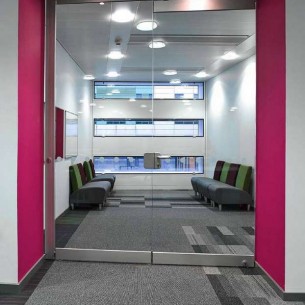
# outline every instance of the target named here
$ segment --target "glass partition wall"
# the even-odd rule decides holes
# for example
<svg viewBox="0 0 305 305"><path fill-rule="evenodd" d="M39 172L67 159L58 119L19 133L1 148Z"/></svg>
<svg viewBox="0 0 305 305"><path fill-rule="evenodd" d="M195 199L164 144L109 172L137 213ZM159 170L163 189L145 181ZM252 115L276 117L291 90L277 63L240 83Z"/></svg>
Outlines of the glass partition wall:
<svg viewBox="0 0 305 305"><path fill-rule="evenodd" d="M74 163L87 165L85 161L92 160L96 176L102 179L102 183L83 180L81 169L78 165L80 183L75 190L72 182L75 169L70 166L70 206L55 220L56 234L56 255L57 259L142 263L226 266L252 266L254 261L254 215L253 208L249 211L233 200L232 204L224 205L214 201L191 182L193 178L213 177L217 157L208 153L207 145L213 145L211 141L207 142L208 98L206 82L208 69L223 54L233 49L247 39L248 35L235 29L253 13L246 11L246 16L236 11L200 11L165 8L157 1L145 1L117 2L105 1L104 3L62 4L57 6L57 45L67 53L57 55L70 57L71 67L67 67L69 75L74 68L85 77L85 86L90 86L91 96L86 98L77 98L79 131L78 148L79 154ZM97 188L107 188L107 183L111 185L104 195L103 206L86 201L84 196L74 205L73 196L85 186L90 188L90 183ZM238 163L236 159L224 156L221 160ZM246 158L240 153L240 164ZM88 149L88 138L92 145Z"/></svg>

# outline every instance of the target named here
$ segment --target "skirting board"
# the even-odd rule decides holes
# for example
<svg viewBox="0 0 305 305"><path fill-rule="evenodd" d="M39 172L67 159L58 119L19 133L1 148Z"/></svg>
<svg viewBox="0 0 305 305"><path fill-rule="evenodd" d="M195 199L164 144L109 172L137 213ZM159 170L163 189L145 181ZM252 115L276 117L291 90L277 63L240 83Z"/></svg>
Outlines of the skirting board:
<svg viewBox="0 0 305 305"><path fill-rule="evenodd" d="M43 255L31 269L22 279L18 284L0 284L0 295L3 294L19 294L23 288L29 281L31 278L38 270L42 265L45 257L45 255Z"/></svg>
<svg viewBox="0 0 305 305"><path fill-rule="evenodd" d="M266 280L270 286L271 286L281 299L285 301L304 302L305 300L305 293L297 293L285 292L272 278L264 269L264 268L259 265L259 263L255 262L256 267L257 267L265 274L266 278Z"/></svg>

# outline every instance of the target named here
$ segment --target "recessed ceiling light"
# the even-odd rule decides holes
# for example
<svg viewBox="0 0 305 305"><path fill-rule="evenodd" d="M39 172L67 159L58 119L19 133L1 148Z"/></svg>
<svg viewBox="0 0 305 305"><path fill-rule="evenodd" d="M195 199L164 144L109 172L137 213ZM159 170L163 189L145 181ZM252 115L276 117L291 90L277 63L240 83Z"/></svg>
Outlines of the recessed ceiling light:
<svg viewBox="0 0 305 305"><path fill-rule="evenodd" d="M236 111L238 108L239 107L231 107L229 111L232 112Z"/></svg>
<svg viewBox="0 0 305 305"><path fill-rule="evenodd" d="M181 82L181 80L179 79L173 79L169 82L172 84L180 84Z"/></svg>
<svg viewBox="0 0 305 305"><path fill-rule="evenodd" d="M83 112L82 111L78 111L78 114L82 114Z"/></svg>
<svg viewBox="0 0 305 305"><path fill-rule="evenodd" d="M152 48L156 49L163 48L166 46L165 42L161 40L154 40L150 42L149 43L149 47Z"/></svg>
<svg viewBox="0 0 305 305"><path fill-rule="evenodd" d="M143 108L147 108L147 105L142 104L140 107Z"/></svg>
<svg viewBox="0 0 305 305"><path fill-rule="evenodd" d="M238 53L237 55L236 52L232 51L230 51L226 53L222 56L222 59L227 60L233 60L239 57Z"/></svg>
<svg viewBox="0 0 305 305"><path fill-rule="evenodd" d="M121 53L121 51L112 51L107 55L108 57L108 58L116 60L121 59L124 57L124 54Z"/></svg>
<svg viewBox="0 0 305 305"><path fill-rule="evenodd" d="M119 10L118 10L112 14L111 19L116 22L121 23L129 22L133 20L135 15L133 13L126 9L121 9Z"/></svg>
<svg viewBox="0 0 305 305"><path fill-rule="evenodd" d="M130 97L129 102L135 102L137 100L135 98L131 98Z"/></svg>
<svg viewBox="0 0 305 305"><path fill-rule="evenodd" d="M208 75L205 71L201 71L196 74L194 75L198 78L203 78L208 76Z"/></svg>
<svg viewBox="0 0 305 305"><path fill-rule="evenodd" d="M185 106L189 106L193 104L190 102L185 102L184 104Z"/></svg>
<svg viewBox="0 0 305 305"><path fill-rule="evenodd" d="M103 109L104 107L105 106L100 106L97 108Z"/></svg>
<svg viewBox="0 0 305 305"><path fill-rule="evenodd" d="M96 78L92 75L84 75L83 79L86 80L92 80Z"/></svg>
<svg viewBox="0 0 305 305"><path fill-rule="evenodd" d="M98 3L102 6L106 3L103 2Z"/></svg>
<svg viewBox="0 0 305 305"><path fill-rule="evenodd" d="M108 77L117 77L120 75L118 73L114 71L111 71L106 74Z"/></svg>
<svg viewBox="0 0 305 305"><path fill-rule="evenodd" d="M86 101L83 99L79 101L81 102L79 103L84 103Z"/></svg>
<svg viewBox="0 0 305 305"><path fill-rule="evenodd" d="M156 22L152 20L147 20L149 21L143 21L138 23L136 27L137 27L138 30L143 31L151 31L156 28L158 27L156 26L158 26Z"/></svg>
<svg viewBox="0 0 305 305"><path fill-rule="evenodd" d="M177 73L177 71L175 70L166 70L162 73L165 75L169 75L170 76L178 74Z"/></svg>
<svg viewBox="0 0 305 305"><path fill-rule="evenodd" d="M88 105L92 106L96 106L96 103L91 103Z"/></svg>

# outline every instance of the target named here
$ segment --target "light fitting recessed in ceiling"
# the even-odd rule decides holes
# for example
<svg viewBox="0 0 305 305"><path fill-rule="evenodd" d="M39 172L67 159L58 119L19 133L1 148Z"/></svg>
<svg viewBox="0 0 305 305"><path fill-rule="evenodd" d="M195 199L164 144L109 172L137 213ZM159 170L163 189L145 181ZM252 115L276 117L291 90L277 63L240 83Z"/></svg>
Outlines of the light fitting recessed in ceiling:
<svg viewBox="0 0 305 305"><path fill-rule="evenodd" d="M92 75L84 75L83 79L86 80L92 80L96 78Z"/></svg>
<svg viewBox="0 0 305 305"><path fill-rule="evenodd" d="M158 24L154 21L152 20L148 20L146 21L142 21L138 23L136 27L137 27L138 30L143 31L151 31L156 28L157 28Z"/></svg>
<svg viewBox="0 0 305 305"><path fill-rule="evenodd" d="M96 103L91 103L88 105L92 106L96 106Z"/></svg>
<svg viewBox="0 0 305 305"><path fill-rule="evenodd" d="M203 78L208 76L208 75L205 71L201 71L196 74L194 75L198 78Z"/></svg>
<svg viewBox="0 0 305 305"><path fill-rule="evenodd" d="M120 52L122 51L111 51L107 56L108 58L118 60L118 59L122 59L124 56L125 55Z"/></svg>
<svg viewBox="0 0 305 305"><path fill-rule="evenodd" d="M166 45L164 41L160 40L154 40L150 42L149 43L149 47L152 48L157 49L164 48Z"/></svg>
<svg viewBox="0 0 305 305"><path fill-rule="evenodd" d="M108 77L117 77L121 74L118 74L118 73L114 71L111 71L106 74Z"/></svg>
<svg viewBox="0 0 305 305"><path fill-rule="evenodd" d="M147 108L147 105L142 104L140 107L143 108Z"/></svg>
<svg viewBox="0 0 305 305"><path fill-rule="evenodd" d="M130 22L134 19L135 15L133 13L126 9L121 9L119 10L118 10L112 14L111 19L116 22L121 23Z"/></svg>
<svg viewBox="0 0 305 305"><path fill-rule="evenodd" d="M129 102L135 102L137 100L135 98L131 98L130 97Z"/></svg>
<svg viewBox="0 0 305 305"><path fill-rule="evenodd" d="M181 80L179 79L173 79L169 82L172 84L180 84L181 82Z"/></svg>
<svg viewBox="0 0 305 305"><path fill-rule="evenodd" d="M102 6L106 3L103 2L98 3Z"/></svg>
<svg viewBox="0 0 305 305"><path fill-rule="evenodd" d="M233 60L238 58L239 56L239 55L235 53L237 52L232 51L230 51L226 53L222 56L222 59L227 60Z"/></svg>
<svg viewBox="0 0 305 305"><path fill-rule="evenodd" d="M166 70L162 73L165 75L169 75L170 76L178 74L177 73L177 71L175 70Z"/></svg>

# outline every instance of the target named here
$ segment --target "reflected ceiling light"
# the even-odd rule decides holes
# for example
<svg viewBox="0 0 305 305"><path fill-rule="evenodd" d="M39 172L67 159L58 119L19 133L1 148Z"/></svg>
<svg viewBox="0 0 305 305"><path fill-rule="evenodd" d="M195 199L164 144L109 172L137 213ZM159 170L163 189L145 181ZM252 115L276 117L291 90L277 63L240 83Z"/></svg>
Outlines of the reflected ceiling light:
<svg viewBox="0 0 305 305"><path fill-rule="evenodd" d="M129 22L133 20L135 15L133 13L126 9L121 9L119 10L118 10L112 14L111 19L116 22L121 23Z"/></svg>
<svg viewBox="0 0 305 305"><path fill-rule="evenodd" d="M149 48L160 49L160 48L164 48L166 45L164 41L160 40L151 40L153 41L149 42Z"/></svg>
<svg viewBox="0 0 305 305"><path fill-rule="evenodd" d="M185 106L189 106L193 104L190 102L185 102L184 104Z"/></svg>
<svg viewBox="0 0 305 305"><path fill-rule="evenodd" d="M115 89L111 91L113 92L111 93L115 94L119 94L121 92L117 89Z"/></svg>
<svg viewBox="0 0 305 305"><path fill-rule="evenodd" d="M148 21L143 21L138 23L136 27L137 27L138 30L143 31L151 31L156 28L157 28L158 24L155 21L151 20L146 20Z"/></svg>
<svg viewBox="0 0 305 305"><path fill-rule="evenodd" d="M169 75L170 76L178 74L177 73L177 71L175 70L166 70L162 73L165 75Z"/></svg>
<svg viewBox="0 0 305 305"><path fill-rule="evenodd" d="M196 74L194 75L198 78L203 78L208 76L208 75L205 71L201 71Z"/></svg>
<svg viewBox="0 0 305 305"><path fill-rule="evenodd" d="M111 71L106 74L108 77L117 77L121 74L119 74L115 71Z"/></svg>
<svg viewBox="0 0 305 305"><path fill-rule="evenodd" d="M236 52L232 51L230 51L226 53L222 56L222 59L227 60L233 60L239 57L238 53L237 55Z"/></svg>
<svg viewBox="0 0 305 305"><path fill-rule="evenodd" d="M135 102L137 100L135 98L131 98L130 97L129 102Z"/></svg>
<svg viewBox="0 0 305 305"><path fill-rule="evenodd" d="M150 108L149 112L153 112L152 108L151 110Z"/></svg>
<svg viewBox="0 0 305 305"><path fill-rule="evenodd" d="M96 106L96 103L91 103L88 105L92 106Z"/></svg>
<svg viewBox="0 0 305 305"><path fill-rule="evenodd" d="M238 108L239 107L231 107L229 111L232 112L236 111Z"/></svg>
<svg viewBox="0 0 305 305"><path fill-rule="evenodd" d="M104 106L100 106L97 108L102 109L104 108Z"/></svg>
<svg viewBox="0 0 305 305"><path fill-rule="evenodd" d="M121 53L121 51L111 51L107 56L108 58L116 60L121 59L124 57L124 54Z"/></svg>
<svg viewBox="0 0 305 305"><path fill-rule="evenodd" d="M147 108L147 105L142 104L140 107L143 108Z"/></svg>
<svg viewBox="0 0 305 305"><path fill-rule="evenodd" d="M78 114L82 114L83 112L82 111L78 111Z"/></svg>
<svg viewBox="0 0 305 305"><path fill-rule="evenodd" d="M86 101L83 99L79 101L81 102L79 103L84 103Z"/></svg>
<svg viewBox="0 0 305 305"><path fill-rule="evenodd" d="M92 80L96 78L92 75L84 75L83 79L86 80Z"/></svg>
<svg viewBox="0 0 305 305"><path fill-rule="evenodd" d="M108 93L105 95L110 96L112 95L112 93Z"/></svg>
<svg viewBox="0 0 305 305"><path fill-rule="evenodd" d="M169 82L172 84L180 84L181 82L181 80L179 79L173 79Z"/></svg>

